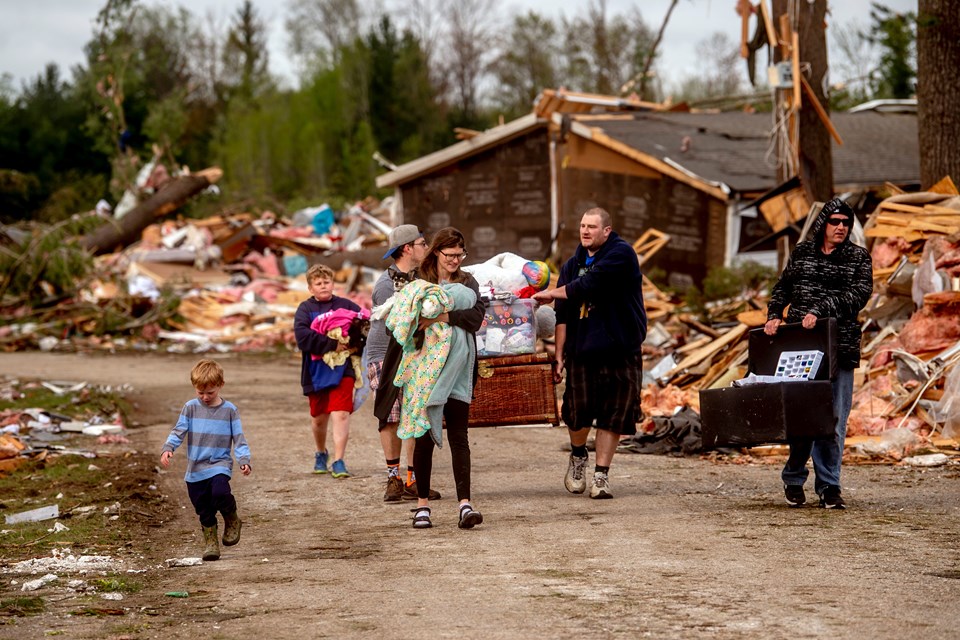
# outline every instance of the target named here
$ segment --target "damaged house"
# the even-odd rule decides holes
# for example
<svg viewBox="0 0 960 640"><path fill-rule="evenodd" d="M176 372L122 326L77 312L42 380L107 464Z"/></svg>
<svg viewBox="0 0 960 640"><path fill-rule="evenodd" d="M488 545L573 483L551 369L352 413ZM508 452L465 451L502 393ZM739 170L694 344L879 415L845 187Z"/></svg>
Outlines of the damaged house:
<svg viewBox="0 0 960 640"><path fill-rule="evenodd" d="M667 234L671 240L647 263L664 271L671 285L681 287L701 281L710 267L730 265L748 247L754 260L772 261L772 244L762 242L776 230L755 209L743 206L777 186L772 115L768 113L698 113L670 111L660 105L606 96L544 91L532 113L405 164L377 178L377 187L394 187L403 222L416 224L429 233L449 224L460 228L470 240L470 262L479 262L507 250L532 259L570 255L577 244L579 216L587 208L600 205L612 213L614 228L631 243L651 228ZM877 189L888 183L910 190L920 184L916 114L866 110L832 114L832 120L844 143L833 147L834 184L837 192Z"/></svg>

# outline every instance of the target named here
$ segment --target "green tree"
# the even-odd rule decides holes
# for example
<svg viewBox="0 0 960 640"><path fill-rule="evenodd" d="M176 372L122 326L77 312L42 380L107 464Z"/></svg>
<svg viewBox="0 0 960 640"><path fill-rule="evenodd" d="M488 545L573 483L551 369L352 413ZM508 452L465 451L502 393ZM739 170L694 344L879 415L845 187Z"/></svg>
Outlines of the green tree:
<svg viewBox="0 0 960 640"><path fill-rule="evenodd" d="M223 53L224 82L227 86L228 99L240 99L251 102L273 86L268 70L268 53L266 47L266 26L254 7L251 0L245 0L233 16Z"/></svg>
<svg viewBox="0 0 960 640"><path fill-rule="evenodd" d="M915 92L914 84L916 79L915 62L915 38L916 14L912 12L898 13L879 3L872 3L871 16L872 23L869 39L880 48L879 66L873 89L873 98L886 98L903 99L912 97Z"/></svg>
<svg viewBox="0 0 960 640"><path fill-rule="evenodd" d="M553 21L533 11L515 17L501 55L494 65L494 74L497 79L494 102L511 119L530 112L537 96L544 88L556 88L558 75L554 62L560 58L559 31Z"/></svg>
<svg viewBox="0 0 960 640"><path fill-rule="evenodd" d="M237 197L255 200L271 197L281 201L315 202L319 199L360 198L370 193L374 186L375 166L371 157L376 148L370 126L366 94L368 89L367 62L361 42L334 56L341 62L318 69L299 91L269 93L254 106L239 101L229 104L222 129L228 133L219 138L216 148L216 159L225 172L225 187Z"/></svg>
<svg viewBox="0 0 960 640"><path fill-rule="evenodd" d="M330 144L329 149L339 148L339 152L334 159L333 170L330 174L334 190L349 198L361 198L373 190L376 171L373 155L376 147L370 122L371 106L370 88L372 77L369 50L361 38L355 38L349 47L345 47L338 58L340 62L337 69L340 75L339 90L334 98L337 108L331 112L334 116L328 120L329 128L336 133L338 145Z"/></svg>
<svg viewBox="0 0 960 640"><path fill-rule="evenodd" d="M8 86L0 99L0 198L0 218L7 222L34 218L42 210L41 218L57 220L79 211L92 209L97 200L104 195L104 181L96 180L97 173L107 170L108 165L104 156L91 150L92 142L83 130L87 107L78 96L74 86L61 79L59 68L51 63L43 72L24 85L21 94L14 99Z"/></svg>
<svg viewBox="0 0 960 640"><path fill-rule="evenodd" d="M360 18L359 4L351 0L298 0L292 4L287 26L294 41L294 50L308 62L299 90L268 90L252 100L229 100L224 110L214 150L215 161L225 170L224 188L238 198L262 201L268 199L295 203L363 197L373 189L375 167L372 157L376 148L372 126L369 93L371 89L371 52L364 40L356 36L355 28ZM376 41L388 40L391 53L399 52L393 30L387 27ZM380 114L380 126L386 131L391 125L388 115ZM396 139L402 141L406 126L391 124L401 132ZM384 90L384 104L395 98ZM380 80L393 87L390 74ZM384 68L395 69L397 59L389 66L381 59Z"/></svg>
<svg viewBox="0 0 960 640"><path fill-rule="evenodd" d="M388 15L383 15L376 29L370 32L365 42L369 64L369 117L371 132L381 153L392 161L400 163L413 159L434 148L442 125L442 113L437 102L437 94L430 80L426 56L417 39L408 29L399 37Z"/></svg>
<svg viewBox="0 0 960 640"><path fill-rule="evenodd" d="M111 191L115 198L132 186L143 160L153 155L153 145L157 145L174 165L201 166L207 164L215 114L210 95L199 89L205 85L197 70L204 36L197 30L195 17L186 8L143 7L135 0L108 0L98 16L96 36L86 47L88 69L80 77L81 88L89 102L99 107L88 116L87 129L96 141L98 150L113 157Z"/></svg>

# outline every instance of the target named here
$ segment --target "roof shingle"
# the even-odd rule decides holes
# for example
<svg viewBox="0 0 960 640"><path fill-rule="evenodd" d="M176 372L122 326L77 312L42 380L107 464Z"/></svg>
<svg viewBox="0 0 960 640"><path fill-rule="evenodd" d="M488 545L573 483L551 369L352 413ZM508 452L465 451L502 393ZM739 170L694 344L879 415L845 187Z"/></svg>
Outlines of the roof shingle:
<svg viewBox="0 0 960 640"><path fill-rule="evenodd" d="M744 192L766 191L776 184L775 149L771 134L774 128L773 115L768 113L751 114L734 112L711 114L676 113L643 113L627 119L584 121L586 125L601 129L607 136L661 160L668 159L707 181L726 183L733 191ZM833 143L834 184L839 185L878 185L888 180L899 185L919 182L919 150L916 115L865 112L831 114L831 119L844 142L843 147Z"/></svg>

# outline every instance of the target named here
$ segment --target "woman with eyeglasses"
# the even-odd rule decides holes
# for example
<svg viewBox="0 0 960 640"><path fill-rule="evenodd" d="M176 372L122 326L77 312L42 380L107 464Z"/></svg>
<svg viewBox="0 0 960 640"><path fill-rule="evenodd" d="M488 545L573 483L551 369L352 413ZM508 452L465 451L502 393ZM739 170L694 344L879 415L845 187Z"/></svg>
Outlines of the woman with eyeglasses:
<svg viewBox="0 0 960 640"><path fill-rule="evenodd" d="M419 270L420 277L428 282L440 285L459 283L472 290L476 297L476 303L470 308L442 313L434 318L420 318L419 326L422 330L437 322L444 322L465 333L470 351L471 370L465 372L470 390L464 397L469 399L477 380L476 333L481 327L484 316L484 303L480 297L479 284L473 276L460 268L467 257L464 235L452 226L437 231ZM453 472L459 504L459 528L469 529L483 522L483 516L471 504L471 465L467 426L470 406L469 400L450 397L442 408L451 453ZM414 469L417 479L418 501L413 524L416 529L432 527L428 495L431 484L432 461L435 445L433 438L428 434L417 438L414 453Z"/></svg>
<svg viewBox="0 0 960 640"><path fill-rule="evenodd" d="M819 497L819 506L828 509L845 509L845 503L841 494L840 476L847 421L852 401L854 370L859 366L861 333L858 315L873 294L872 259L867 251L850 240L850 232L855 219L853 209L839 197L825 203L812 228L813 238L800 243L795 248L779 280L772 290L768 306L768 319L764 327L765 334L774 335L783 322L783 311L790 304L786 322L799 323L806 329L813 329L820 318L835 317L838 329L837 374L832 383L834 414L837 418L834 437L823 440L789 442L790 453L781 475L787 505L801 508L806 502L803 486L808 475L807 462L812 456L815 475L814 488Z"/></svg>

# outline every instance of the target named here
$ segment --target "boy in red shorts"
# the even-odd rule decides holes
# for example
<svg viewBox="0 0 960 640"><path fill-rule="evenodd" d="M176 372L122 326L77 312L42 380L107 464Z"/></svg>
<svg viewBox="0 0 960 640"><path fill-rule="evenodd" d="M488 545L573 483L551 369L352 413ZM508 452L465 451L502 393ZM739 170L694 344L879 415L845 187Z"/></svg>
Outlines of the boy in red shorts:
<svg viewBox="0 0 960 640"><path fill-rule="evenodd" d="M326 446L328 425L332 426L334 455L329 471L335 479L351 476L343 460L349 435L349 420L352 412L355 374L348 358L340 365L332 367L321 358L312 358L328 352L347 350L347 346L335 339L313 330L310 325L317 316L339 309L361 310L353 301L333 295L334 273L327 265L315 264L305 274L311 297L300 304L295 315L294 330L297 344L302 354L301 382L304 395L308 396L312 421L312 431L316 448L313 472L319 474L328 473L328 454Z"/></svg>

